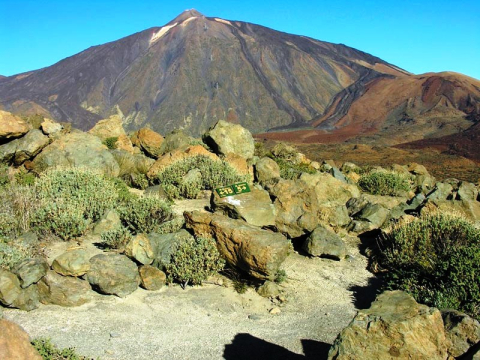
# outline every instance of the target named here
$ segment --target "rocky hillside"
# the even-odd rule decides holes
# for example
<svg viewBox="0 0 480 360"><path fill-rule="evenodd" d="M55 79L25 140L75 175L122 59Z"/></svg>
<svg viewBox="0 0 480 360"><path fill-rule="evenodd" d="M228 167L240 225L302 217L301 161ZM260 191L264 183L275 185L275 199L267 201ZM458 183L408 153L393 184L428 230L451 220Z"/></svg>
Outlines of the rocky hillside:
<svg viewBox="0 0 480 360"><path fill-rule="evenodd" d="M120 113L127 129L132 130L148 125L153 129L162 133L181 127L191 134L199 135L220 119L240 124L257 133L280 127L300 127L321 116L335 98L351 87L364 88L369 81L405 76L406 72L378 58L344 45L327 43L302 36L291 35L249 23L208 17L190 9L162 27L152 28L113 42L90 48L49 67L0 80L0 108L19 114L43 114L60 121L71 122L78 128L89 129L99 120Z"/></svg>

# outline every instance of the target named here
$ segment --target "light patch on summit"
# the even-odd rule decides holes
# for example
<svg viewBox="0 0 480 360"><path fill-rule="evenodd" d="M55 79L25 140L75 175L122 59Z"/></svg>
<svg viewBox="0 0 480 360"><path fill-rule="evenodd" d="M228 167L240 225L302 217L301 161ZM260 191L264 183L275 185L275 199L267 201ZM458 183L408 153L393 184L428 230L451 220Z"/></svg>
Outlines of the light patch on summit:
<svg viewBox="0 0 480 360"><path fill-rule="evenodd" d="M226 24L232 26L231 22L228 21L223 19L217 18L213 19L218 22Z"/></svg>
<svg viewBox="0 0 480 360"><path fill-rule="evenodd" d="M186 25L186 24L195 19L197 19L197 17L191 17L187 19L181 23L181 25L182 27Z"/></svg>
<svg viewBox="0 0 480 360"><path fill-rule="evenodd" d="M175 27L178 23L174 23L173 25L165 26L160 29L157 33L153 34L153 35L150 41L150 45L157 41L167 33L171 28Z"/></svg>

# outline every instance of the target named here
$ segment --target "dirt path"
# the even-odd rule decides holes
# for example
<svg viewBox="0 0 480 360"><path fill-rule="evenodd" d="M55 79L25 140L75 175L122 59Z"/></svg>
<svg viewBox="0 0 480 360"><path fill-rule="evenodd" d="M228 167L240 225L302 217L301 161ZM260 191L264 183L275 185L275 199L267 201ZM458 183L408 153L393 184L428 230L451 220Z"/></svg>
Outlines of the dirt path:
<svg viewBox="0 0 480 360"><path fill-rule="evenodd" d="M319 258L310 259L294 253L283 264L289 278L282 284L287 301L279 306L281 314L271 315L268 311L277 306L250 289L244 294L238 294L230 287L208 284L201 287L193 287L183 290L178 286L168 286L156 292L150 292L140 289L123 299L112 296L98 296L94 302L76 308L64 308L57 306L43 306L31 312L9 309L4 310L5 317L18 323L33 337L50 337L54 343L61 347L75 346L80 354L103 359L228 359L303 359L308 358L325 359L329 346L341 329L349 323L356 311L351 289L355 286L366 286L371 275L365 269L367 260L359 254L356 242L350 239L349 246L350 259L340 262Z"/></svg>

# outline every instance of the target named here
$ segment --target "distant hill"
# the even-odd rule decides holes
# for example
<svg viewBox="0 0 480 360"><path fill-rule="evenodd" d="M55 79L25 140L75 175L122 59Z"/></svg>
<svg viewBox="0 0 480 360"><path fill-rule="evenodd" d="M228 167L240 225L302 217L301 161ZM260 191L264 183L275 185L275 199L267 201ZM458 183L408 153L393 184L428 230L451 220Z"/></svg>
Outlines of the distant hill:
<svg viewBox="0 0 480 360"><path fill-rule="evenodd" d="M24 114L41 113L60 121L67 121L82 129L89 129L99 120L115 113L122 114L126 128L134 129L147 125L162 133L182 127L192 134L198 135L220 118L239 123L256 133L273 129L307 127L313 119L319 119L339 93L353 87L364 88L367 83L407 76L408 73L378 58L347 46L328 43L301 36L291 35L253 24L204 16L193 9L183 13L164 26L149 29L107 44L95 46L46 68L9 77L0 81L0 105L7 111Z"/></svg>

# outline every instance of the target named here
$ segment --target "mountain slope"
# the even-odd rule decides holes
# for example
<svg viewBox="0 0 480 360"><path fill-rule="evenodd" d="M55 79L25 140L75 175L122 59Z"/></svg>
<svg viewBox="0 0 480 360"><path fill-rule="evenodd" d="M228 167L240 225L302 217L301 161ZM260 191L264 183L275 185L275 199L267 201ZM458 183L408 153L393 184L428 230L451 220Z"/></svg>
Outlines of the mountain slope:
<svg viewBox="0 0 480 360"><path fill-rule="evenodd" d="M293 128L307 126L314 119L319 119L337 94L352 85L361 88L371 81L409 76L406 72L370 55L348 47L319 41L310 38L283 33L253 24L206 17L193 10L183 13L163 27L152 28L110 43L93 47L46 68L6 78L0 80L0 108L17 113L39 113L51 116L57 120L71 122L79 128L88 129L97 121L114 113L122 114L126 128L133 129L148 125L153 129L163 133L182 126L190 133L198 135L220 118L239 123L257 133L275 128Z"/></svg>

